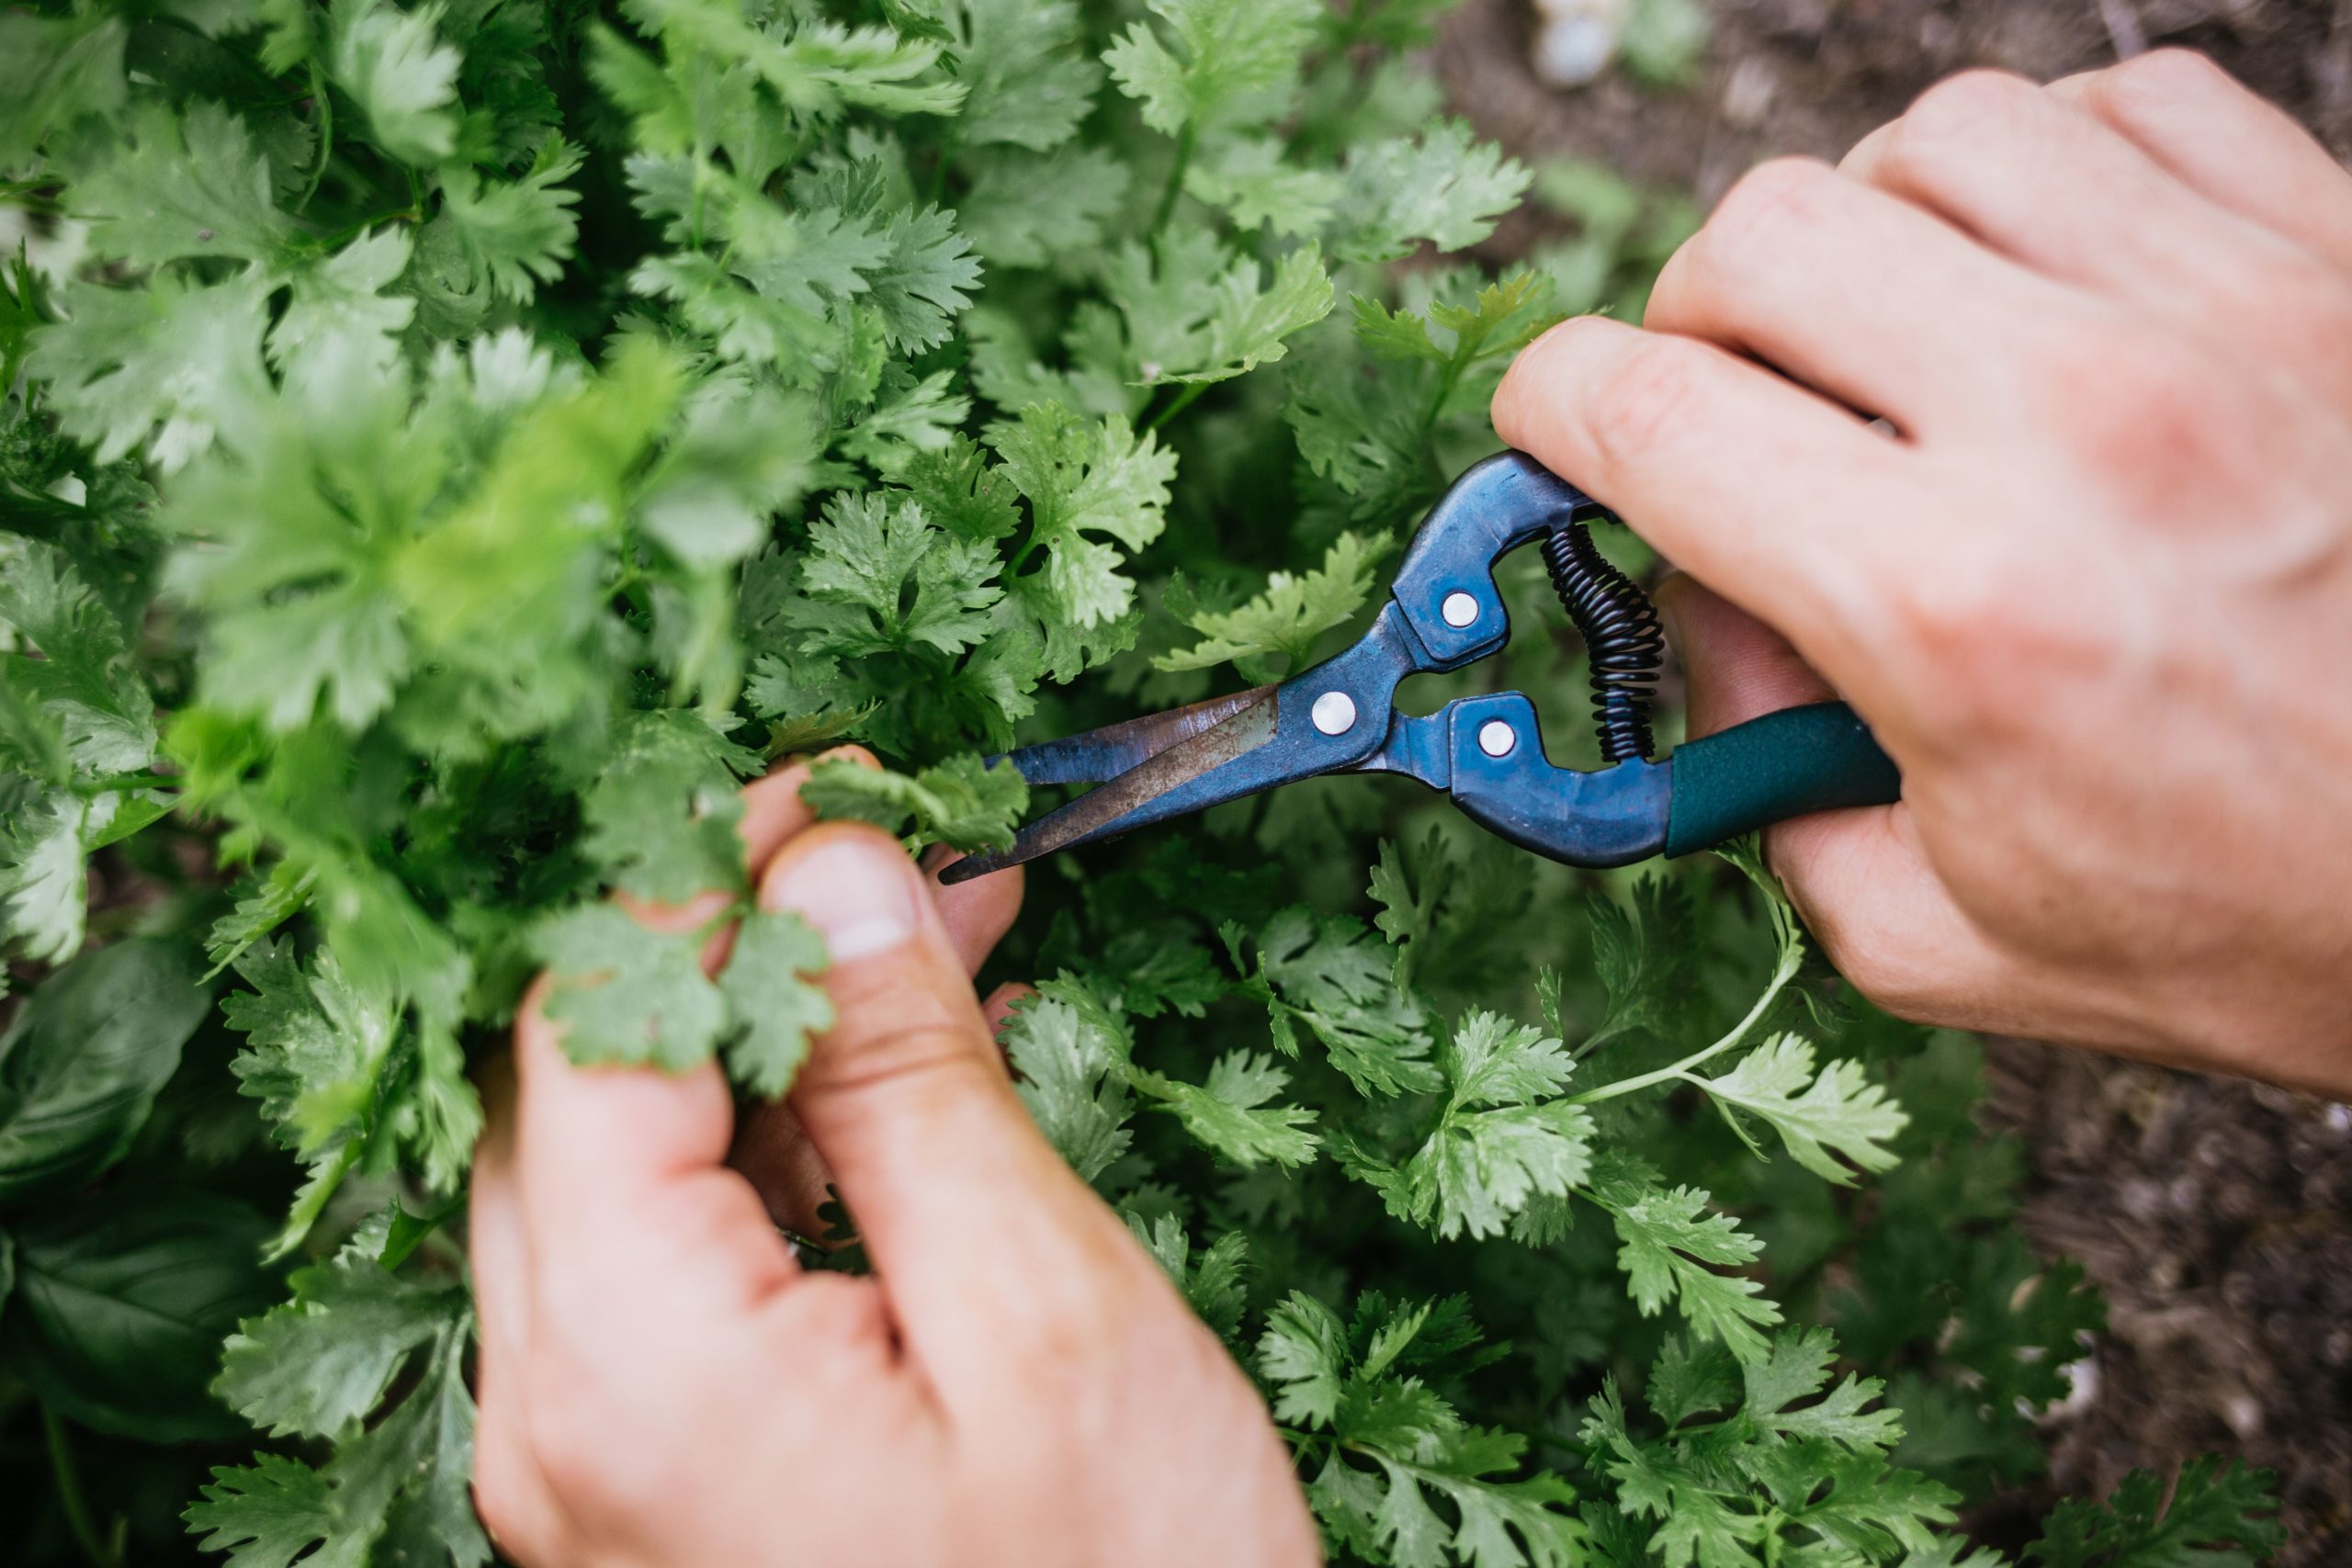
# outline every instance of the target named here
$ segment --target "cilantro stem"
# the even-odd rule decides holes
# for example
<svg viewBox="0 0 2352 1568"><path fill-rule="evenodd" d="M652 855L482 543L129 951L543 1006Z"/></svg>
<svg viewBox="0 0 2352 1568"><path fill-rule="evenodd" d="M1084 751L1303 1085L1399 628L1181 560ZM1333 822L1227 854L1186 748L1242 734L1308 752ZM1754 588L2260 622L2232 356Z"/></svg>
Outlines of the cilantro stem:
<svg viewBox="0 0 2352 1568"><path fill-rule="evenodd" d="M305 209L320 187L334 149L332 97L322 73L314 59L309 63L308 71L312 97L317 108L316 130L320 143L317 160L304 188L290 209L298 215Z"/></svg>
<svg viewBox="0 0 2352 1568"><path fill-rule="evenodd" d="M1749 1010L1733 1028L1712 1043L1667 1066L1596 1088L1569 1099L1569 1104L1588 1104L1611 1099L1676 1078L1687 1077L1691 1069L1739 1044L1763 1018L1798 970L1800 954L1792 948L1782 955L1770 980Z"/></svg>
<svg viewBox="0 0 2352 1568"><path fill-rule="evenodd" d="M111 1540L101 1535L84 1493L64 1422L47 1404L40 1404L41 1416L58 1497L72 1535L94 1568L122 1568L124 1521L118 1521Z"/></svg>
<svg viewBox="0 0 2352 1568"><path fill-rule="evenodd" d="M1209 384L1204 381L1193 381L1182 386L1172 400L1147 422L1143 428L1145 434L1155 432L1170 418L1186 408L1204 391Z"/></svg>
<svg viewBox="0 0 2352 1568"><path fill-rule="evenodd" d="M1164 230L1170 219L1194 150L1195 131L1193 123L1188 119L1177 141L1175 155L1167 181L1156 208L1150 226L1150 233L1155 236Z"/></svg>

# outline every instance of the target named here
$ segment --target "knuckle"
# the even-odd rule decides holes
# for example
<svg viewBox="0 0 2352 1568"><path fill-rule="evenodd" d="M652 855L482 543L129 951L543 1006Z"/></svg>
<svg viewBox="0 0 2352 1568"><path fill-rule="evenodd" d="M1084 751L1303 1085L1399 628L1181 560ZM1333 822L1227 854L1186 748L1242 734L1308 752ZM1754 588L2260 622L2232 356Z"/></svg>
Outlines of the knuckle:
<svg viewBox="0 0 2352 1568"><path fill-rule="evenodd" d="M1696 348L1677 340L1652 335L1629 347L1611 375L1595 390L1586 404L1589 435L1605 468L1637 463L1668 441L1679 426L1688 421L1701 396Z"/></svg>
<svg viewBox="0 0 2352 1568"><path fill-rule="evenodd" d="M1908 173L1931 175L1979 148L1989 130L2009 124L2039 107L2039 90L2020 77L1994 70L1972 70L1949 77L1927 89L1891 130L1887 149L1888 161Z"/></svg>
<svg viewBox="0 0 2352 1568"><path fill-rule="evenodd" d="M2208 55L2188 48L2168 47L2143 53L2097 74L2095 88L2107 106L2128 112L2144 109L2177 111L2185 99L2207 98L2240 91L2234 80Z"/></svg>
<svg viewBox="0 0 2352 1568"><path fill-rule="evenodd" d="M1812 159L1786 157L1770 160L1752 168L1730 187L1689 248L1695 261L1711 270L1736 264L1741 256L1775 254L1781 237L1813 227L1819 221L1840 177L1826 164Z"/></svg>
<svg viewBox="0 0 2352 1568"><path fill-rule="evenodd" d="M2260 479L2246 469L2261 445L2245 439L2259 423L2243 404L2239 374L2185 337L2144 323L2115 322L2049 333L2041 347L2042 414L2081 467L2120 503L2134 511L2153 506L2163 515L2177 515L2211 501L2217 490L2230 491Z"/></svg>

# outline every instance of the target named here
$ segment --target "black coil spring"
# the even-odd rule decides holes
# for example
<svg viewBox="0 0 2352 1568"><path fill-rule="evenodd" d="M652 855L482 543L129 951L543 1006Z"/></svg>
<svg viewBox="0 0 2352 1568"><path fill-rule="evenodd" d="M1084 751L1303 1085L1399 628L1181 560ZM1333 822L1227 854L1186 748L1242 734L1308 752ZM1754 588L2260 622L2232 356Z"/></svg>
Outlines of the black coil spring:
<svg viewBox="0 0 2352 1568"><path fill-rule="evenodd" d="M1650 757L1655 747L1649 720L1664 652L1664 638L1657 610L1642 589L1600 553L1585 524L1567 522L1554 527L1542 540L1541 551L1560 601L1586 645L1589 660L1594 714L1602 756L1611 763Z"/></svg>

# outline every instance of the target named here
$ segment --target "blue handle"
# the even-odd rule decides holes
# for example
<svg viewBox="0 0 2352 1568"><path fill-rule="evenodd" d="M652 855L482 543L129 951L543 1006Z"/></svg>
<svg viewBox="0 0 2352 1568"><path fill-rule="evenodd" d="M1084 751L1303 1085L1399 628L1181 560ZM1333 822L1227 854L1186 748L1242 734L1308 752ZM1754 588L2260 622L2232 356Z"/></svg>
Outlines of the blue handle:
<svg viewBox="0 0 2352 1568"><path fill-rule="evenodd" d="M1505 693L1455 701L1432 718L1444 724L1449 795L1463 813L1514 844L1568 864L1591 867L1619 866L1657 855L1666 842L1671 788L1669 769L1662 764L1633 760L1591 773L1556 768L1545 757L1533 705L1521 693Z"/></svg>
<svg viewBox="0 0 2352 1568"><path fill-rule="evenodd" d="M1509 450L1476 464L1462 475L1427 515L1399 567L1391 594L1428 659L1421 668L1433 671L1453 670L1499 649L1508 638L1509 622L1492 576L1494 564L1501 556L1572 518L1602 512L1599 504L1522 453ZM1464 619L1457 595L1466 595L1476 609ZM1450 599L1457 605L1453 621L1446 614Z"/></svg>

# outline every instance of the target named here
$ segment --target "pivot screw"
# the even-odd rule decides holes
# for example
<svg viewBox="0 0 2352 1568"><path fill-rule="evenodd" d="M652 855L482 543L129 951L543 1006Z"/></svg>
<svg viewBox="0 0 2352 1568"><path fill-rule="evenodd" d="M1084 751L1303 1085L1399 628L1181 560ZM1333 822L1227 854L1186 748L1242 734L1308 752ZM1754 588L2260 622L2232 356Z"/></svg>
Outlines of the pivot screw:
<svg viewBox="0 0 2352 1568"><path fill-rule="evenodd" d="M1501 759L1514 750L1517 738L1514 728L1506 721L1496 719L1487 721L1479 728L1477 738L1480 748L1490 758Z"/></svg>
<svg viewBox="0 0 2352 1568"><path fill-rule="evenodd" d="M1448 626L1457 629L1467 627L1478 618L1479 604L1475 596L1465 592L1456 591L1446 595L1442 604L1441 612L1442 618Z"/></svg>
<svg viewBox="0 0 2352 1568"><path fill-rule="evenodd" d="M1310 718L1316 728L1324 735L1336 736L1347 732L1355 723L1357 713L1355 702L1344 692L1335 690L1324 693L1316 699L1310 709Z"/></svg>

